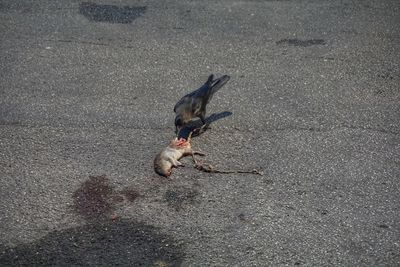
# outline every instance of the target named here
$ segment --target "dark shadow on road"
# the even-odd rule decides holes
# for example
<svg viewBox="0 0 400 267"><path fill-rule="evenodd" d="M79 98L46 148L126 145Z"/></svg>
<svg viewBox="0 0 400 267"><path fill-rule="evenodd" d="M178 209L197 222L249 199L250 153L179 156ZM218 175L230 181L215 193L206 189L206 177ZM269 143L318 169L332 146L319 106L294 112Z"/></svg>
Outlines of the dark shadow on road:
<svg viewBox="0 0 400 267"><path fill-rule="evenodd" d="M116 205L120 203L132 204L140 195L134 188L128 187L118 191L110 183L109 179L105 175L91 176L77 189L73 195L74 204L73 209L74 213L85 219L88 223L82 226L51 232L42 238L34 242L11 247L0 245L0 266L180 266L184 257L183 246L169 235L163 233L159 228L129 219L121 219L119 215L115 213ZM176 198L172 195L172 201Z"/></svg>
<svg viewBox="0 0 400 267"><path fill-rule="evenodd" d="M203 129L205 130L199 131L195 131L193 130L198 129L202 126L202 123L200 119L199 120L195 120L191 122L183 128L181 130L179 133L178 138L183 138L187 139L188 136L191 131L194 131L191 137L196 137L204 133L207 129L207 127ZM216 121L232 115L232 112L226 111L223 112L210 114L210 116L206 118L206 124L209 126L214 122Z"/></svg>
<svg viewBox="0 0 400 267"><path fill-rule="evenodd" d="M52 232L33 243L23 244L10 248L2 247L2 253L0 257L1 266L180 266L183 260L184 255L181 247L177 245L177 241L170 237L161 233L158 228L131 220L123 219L118 221L111 221L99 223L93 223L78 227Z"/></svg>
<svg viewBox="0 0 400 267"><path fill-rule="evenodd" d="M120 23L124 24L133 23L131 22L144 14L147 8L146 6L135 7L127 6L103 5L88 2L84 2L80 4L79 11L81 14L91 21L100 22L116 23Z"/></svg>

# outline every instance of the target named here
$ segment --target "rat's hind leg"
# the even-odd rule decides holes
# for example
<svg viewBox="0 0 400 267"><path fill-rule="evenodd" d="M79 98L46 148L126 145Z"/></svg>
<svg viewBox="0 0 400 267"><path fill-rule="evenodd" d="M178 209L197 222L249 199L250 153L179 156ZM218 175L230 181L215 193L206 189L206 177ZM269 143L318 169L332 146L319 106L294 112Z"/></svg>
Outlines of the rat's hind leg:
<svg viewBox="0 0 400 267"><path fill-rule="evenodd" d="M201 152L197 151L193 151L193 153L194 155L205 156L205 154Z"/></svg>
<svg viewBox="0 0 400 267"><path fill-rule="evenodd" d="M196 164L197 166L197 160L196 160L194 155L206 156L205 155L205 154L201 152L195 151L191 152L190 154L195 165Z"/></svg>

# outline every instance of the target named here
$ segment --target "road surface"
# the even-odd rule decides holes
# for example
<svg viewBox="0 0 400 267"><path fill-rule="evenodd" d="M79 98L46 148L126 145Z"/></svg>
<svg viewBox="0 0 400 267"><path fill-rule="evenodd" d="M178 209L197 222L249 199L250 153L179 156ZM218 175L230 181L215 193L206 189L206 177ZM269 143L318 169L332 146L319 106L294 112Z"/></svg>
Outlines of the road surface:
<svg viewBox="0 0 400 267"><path fill-rule="evenodd" d="M400 266L400 206L399 195L400 155L399 26L400 3L396 0L271 1L123 0L52 1L2 0L0 4L0 266L352 266ZM153 158L174 136L174 105L180 97L204 83L210 73L231 75L231 79L214 97L208 107L208 114L215 118L209 131L193 139L193 147L207 154L201 161L221 169L261 170L265 175L204 173L194 169L189 158L182 159L186 166L175 170L170 180L157 176L152 169Z"/></svg>

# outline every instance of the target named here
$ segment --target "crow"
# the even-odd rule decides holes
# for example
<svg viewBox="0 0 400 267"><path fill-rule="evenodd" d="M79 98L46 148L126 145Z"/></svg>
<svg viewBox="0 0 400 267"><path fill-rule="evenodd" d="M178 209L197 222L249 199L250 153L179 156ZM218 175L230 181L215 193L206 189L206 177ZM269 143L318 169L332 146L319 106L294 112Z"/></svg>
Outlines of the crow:
<svg viewBox="0 0 400 267"><path fill-rule="evenodd" d="M203 125L203 128L206 124L205 118L206 112L206 106L212 98L215 92L216 92L230 80L230 76L224 74L222 77L215 79L212 73L201 87L194 91L182 97L176 104L174 108L174 112L176 113L175 122L175 127L176 133L180 133L178 132L195 117L199 117Z"/></svg>

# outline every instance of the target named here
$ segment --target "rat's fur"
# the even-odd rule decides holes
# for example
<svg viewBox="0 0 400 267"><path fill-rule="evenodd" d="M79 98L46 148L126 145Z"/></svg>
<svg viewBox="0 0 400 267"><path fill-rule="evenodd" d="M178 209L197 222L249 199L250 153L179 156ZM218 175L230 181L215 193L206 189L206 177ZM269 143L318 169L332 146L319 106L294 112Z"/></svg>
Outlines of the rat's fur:
<svg viewBox="0 0 400 267"><path fill-rule="evenodd" d="M180 159L185 156L191 155L195 164L196 161L193 154L204 155L203 153L197 152L192 150L190 142L190 135L188 140L175 138L171 141L167 147L157 154L154 160L154 168L155 172L162 176L167 177L171 175L172 171L172 167L184 166L179 160Z"/></svg>

